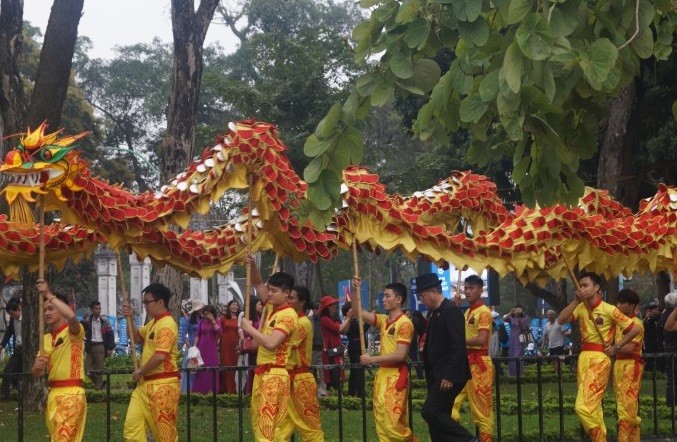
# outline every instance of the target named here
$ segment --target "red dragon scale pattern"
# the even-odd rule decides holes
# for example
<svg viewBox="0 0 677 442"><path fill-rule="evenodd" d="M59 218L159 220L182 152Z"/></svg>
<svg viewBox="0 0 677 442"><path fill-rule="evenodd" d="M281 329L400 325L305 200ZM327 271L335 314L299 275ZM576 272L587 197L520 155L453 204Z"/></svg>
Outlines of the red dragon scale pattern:
<svg viewBox="0 0 677 442"><path fill-rule="evenodd" d="M409 196L389 195L377 175L354 165L343 171L342 207L336 210L332 225L322 232L296 216L300 202L306 198L307 184L296 175L284 153L286 149L274 125L249 120L229 125L227 134L221 137L182 173L158 190L137 194L92 176L87 164L72 147L84 134L59 138L60 132L45 134L46 125L25 133L17 148L8 153L0 169L7 176L2 192L10 205L10 218L0 215L0 270L7 275L16 275L21 264L36 268L39 230L31 218L29 207L40 195L48 210L59 210L62 222L45 228L47 260L56 264L84 256L102 241L152 259L157 266L167 264L200 278L226 271L243 257L248 219L246 208L241 217L224 226L205 231L185 230L176 233L174 226L185 228L194 213L207 213L211 202L221 197L226 190L248 187L247 174L254 174L252 226L254 234L253 250L273 249L297 260L331 259L339 248L348 249L354 240L373 249L400 250L411 259L421 255L440 264L445 262L480 270L490 265L502 275L513 271L520 280L544 282L548 277L563 278L562 253L581 267L608 275L673 268L677 239L677 189L661 185L656 195L644 203L637 215L611 198L607 192L589 189L576 207L560 205L544 208L517 207L513 213L507 210L498 196L495 185L484 176L466 172L455 172L431 188ZM466 219L472 238L458 232L459 219Z"/></svg>

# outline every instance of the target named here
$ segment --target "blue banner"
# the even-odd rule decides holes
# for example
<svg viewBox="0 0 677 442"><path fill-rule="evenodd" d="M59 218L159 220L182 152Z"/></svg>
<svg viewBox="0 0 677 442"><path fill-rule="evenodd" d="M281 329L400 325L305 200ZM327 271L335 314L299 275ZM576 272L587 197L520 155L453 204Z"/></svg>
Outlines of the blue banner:
<svg viewBox="0 0 677 442"><path fill-rule="evenodd" d="M353 299L352 292L352 287L351 280L343 280L338 282L339 306L340 310L346 301L350 301ZM368 283L366 280L362 280L361 283L361 292L360 290L362 304L362 308L368 311L372 309L370 304Z"/></svg>

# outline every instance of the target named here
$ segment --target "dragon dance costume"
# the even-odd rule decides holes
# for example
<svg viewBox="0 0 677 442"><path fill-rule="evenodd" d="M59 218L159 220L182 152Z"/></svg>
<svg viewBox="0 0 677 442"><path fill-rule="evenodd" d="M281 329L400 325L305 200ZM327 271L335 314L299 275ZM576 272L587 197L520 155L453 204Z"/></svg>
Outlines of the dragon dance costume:
<svg viewBox="0 0 677 442"><path fill-rule="evenodd" d="M179 373L177 364L178 348L178 326L168 311L152 319L149 323L138 330L143 342L143 350L140 363L142 367L156 353L167 355L164 362L156 368L148 372L138 383L131 396L124 425L124 441L146 442L147 438L146 434L149 429L157 442L178 442L177 421L180 392Z"/></svg>
<svg viewBox="0 0 677 442"><path fill-rule="evenodd" d="M82 440L85 426L87 411L86 397L84 387L84 361L83 357L85 332L83 326L79 325L79 331L76 335L70 332L68 323L65 323L50 333L44 335L44 346L45 356L48 360L48 377L50 389L47 400L46 413L45 418L51 441L69 442Z"/></svg>
<svg viewBox="0 0 677 442"><path fill-rule="evenodd" d="M575 410L583 427L589 434L593 442L606 441L606 428L603 417L602 400L606 390L611 369L611 359L604 353L604 349L607 344L613 342L617 326L621 329L621 333L627 333L634 325L633 321L615 307L599 299L588 313L585 303L581 303L573 310L572 321L578 321L582 343L581 352L578 360L577 375L578 388L575 405ZM603 343L594 326L598 328L604 338Z"/></svg>
<svg viewBox="0 0 677 442"><path fill-rule="evenodd" d="M271 335L276 330L282 332L285 336L284 341L273 351L267 349L262 346L258 346L257 361L252 389L251 406L251 414L254 437L256 442L280 441L284 440L279 426L287 419L290 397L290 377L287 371L287 366L291 349L291 336L298 323L298 315L289 305L285 304L274 308L269 304L264 307L269 310L269 314L264 314L265 320L261 329L262 335Z"/></svg>
<svg viewBox="0 0 677 442"><path fill-rule="evenodd" d="M617 354L614 366L613 385L617 403L617 413L618 417L617 430L617 442L640 442L640 425L641 419L638 415L638 405L641 382L644 370L644 362L642 358L642 349L644 334L644 328L641 320L633 316L634 327L639 327L640 332L631 342L635 347L632 354L622 353ZM616 327L616 341L622 340L622 330Z"/></svg>
<svg viewBox="0 0 677 442"><path fill-rule="evenodd" d="M300 433L302 442L324 442L324 434L321 427L320 409L317 397L317 383L309 368L312 357L313 326L310 320L304 313L300 313L297 326L294 330L291 337L291 350L287 365L287 369L290 379L290 392L291 398L288 409L288 417L282 422L278 431L282 433L284 440L289 440L296 429Z"/></svg>
<svg viewBox="0 0 677 442"><path fill-rule="evenodd" d="M389 365L380 365L374 379L373 390L373 408L376 430L380 441L397 442L404 442L416 440L413 435L409 424L407 407L408 389L408 367L406 361L399 364ZM380 354L382 356L394 353L399 344L411 345L414 331L412 321L402 313L394 320L390 321L387 314L375 314L375 326L379 328L381 337Z"/></svg>
<svg viewBox="0 0 677 442"><path fill-rule="evenodd" d="M470 364L472 378L468 380L467 384L455 400L451 416L456 421L460 421L460 408L467 398L469 403L473 422L480 428L480 441L489 442L493 440L494 423L493 418L493 399L494 365L488 353L488 343L481 346L467 346L468 359ZM477 337L480 331L485 330L490 334L493 322L490 309L479 299L465 311L465 326L466 340Z"/></svg>

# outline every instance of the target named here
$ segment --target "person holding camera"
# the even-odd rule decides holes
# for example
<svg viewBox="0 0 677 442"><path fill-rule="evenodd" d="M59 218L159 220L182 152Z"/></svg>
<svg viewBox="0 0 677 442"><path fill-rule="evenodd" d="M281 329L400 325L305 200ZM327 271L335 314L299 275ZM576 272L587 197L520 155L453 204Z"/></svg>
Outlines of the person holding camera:
<svg viewBox="0 0 677 442"><path fill-rule="evenodd" d="M524 347L531 335L529 325L529 317L524 314L522 306L518 304L503 317L504 321L510 325L510 336L508 356L513 357L523 356L524 352ZM511 360L508 364L508 372L510 376L517 376L518 372L521 375L523 371L523 361Z"/></svg>

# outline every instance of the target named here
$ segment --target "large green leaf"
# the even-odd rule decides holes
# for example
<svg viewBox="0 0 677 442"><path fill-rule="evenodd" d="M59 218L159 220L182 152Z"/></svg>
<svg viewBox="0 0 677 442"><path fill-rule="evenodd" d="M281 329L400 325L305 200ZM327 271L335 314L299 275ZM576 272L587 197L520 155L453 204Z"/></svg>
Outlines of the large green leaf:
<svg viewBox="0 0 677 442"><path fill-rule="evenodd" d="M601 90L606 79L610 71L614 66L618 57L618 50L612 42L605 38L601 38L593 42L589 50L581 52L579 64L584 74L585 78L592 88L596 90Z"/></svg>
<svg viewBox="0 0 677 442"><path fill-rule="evenodd" d="M654 51L654 43L653 34L651 28L646 27L640 29L640 31L634 40L630 44L630 46L640 58L644 59L648 58L652 56Z"/></svg>
<svg viewBox="0 0 677 442"><path fill-rule="evenodd" d="M467 97L461 101L460 112L460 117L463 122L468 122L477 123L482 117L486 111L489 103L482 101L478 92Z"/></svg>
<svg viewBox="0 0 677 442"><path fill-rule="evenodd" d="M358 164L361 162L364 150L364 141L361 132L353 126L348 126L341 134L337 142L336 150L342 150L349 153L349 164ZM348 166L336 168L336 169L341 170Z"/></svg>
<svg viewBox="0 0 677 442"><path fill-rule="evenodd" d="M381 82L381 78L379 75L372 73L361 76L356 83L356 89L359 94L364 97L371 95L373 91Z"/></svg>
<svg viewBox="0 0 677 442"><path fill-rule="evenodd" d="M304 179L307 183L311 183L315 182L319 178L320 174L325 167L325 156L321 156L313 159L305 168L303 173Z"/></svg>
<svg viewBox="0 0 677 442"><path fill-rule="evenodd" d="M544 60L550 53L550 44L551 38L548 24L540 14L530 14L528 17L516 31L515 38L523 54L533 60Z"/></svg>
<svg viewBox="0 0 677 442"><path fill-rule="evenodd" d="M396 15L400 7L399 2L395 0L391 0L375 9L372 12L372 17L376 19L381 23L385 23Z"/></svg>
<svg viewBox="0 0 677 442"><path fill-rule="evenodd" d="M331 146L332 142L331 138L325 139L319 139L315 134L311 134L306 140L304 146L304 155L311 157L315 157L322 154L328 150Z"/></svg>
<svg viewBox="0 0 677 442"><path fill-rule="evenodd" d="M412 21L418 15L421 10L421 0L404 0L402 3L398 13L395 20L399 23L407 23Z"/></svg>
<svg viewBox="0 0 677 442"><path fill-rule="evenodd" d="M404 39L409 48L423 47L428 38L431 28L429 21L422 17L420 17L410 23L405 34Z"/></svg>
<svg viewBox="0 0 677 442"><path fill-rule="evenodd" d="M482 8L482 2L475 0L455 0L452 4L453 10L458 19L462 21L475 21L481 12Z"/></svg>
<svg viewBox="0 0 677 442"><path fill-rule="evenodd" d="M411 55L408 47L405 49L394 53L389 63L391 71L399 78L405 79L410 78L413 74L413 63L411 59Z"/></svg>
<svg viewBox="0 0 677 442"><path fill-rule="evenodd" d="M472 77L466 74L461 70L459 60L457 59L452 62L449 72L451 83L454 88L461 94L467 94L472 86Z"/></svg>
<svg viewBox="0 0 677 442"><path fill-rule="evenodd" d="M370 98L372 106L380 107L387 103L393 96L393 86L387 83L383 82L376 87L372 93Z"/></svg>
<svg viewBox="0 0 677 442"><path fill-rule="evenodd" d="M580 17L579 11L574 7L567 6L575 2L565 2L558 5L552 12L550 18L550 24L551 34L553 38L564 37L568 36L575 30L579 23Z"/></svg>
<svg viewBox="0 0 677 442"><path fill-rule="evenodd" d="M342 109L342 105L339 103L335 103L330 109L326 116L319 122L316 128L315 134L319 140L328 138L336 127L341 118L343 110Z"/></svg>
<svg viewBox="0 0 677 442"><path fill-rule="evenodd" d="M507 24L515 24L521 21L532 9L534 1L532 0L511 0L508 9Z"/></svg>
<svg viewBox="0 0 677 442"><path fill-rule="evenodd" d="M328 210L340 199L340 187L341 183L339 177L335 172L326 169L322 171L318 180L310 184L307 191L308 198L318 210Z"/></svg>
<svg viewBox="0 0 677 442"><path fill-rule="evenodd" d="M459 24L459 32L461 37L465 39L476 46L481 46L485 44L489 37L489 27L486 21L483 17L478 17L475 21L469 22L461 21Z"/></svg>
<svg viewBox="0 0 677 442"><path fill-rule="evenodd" d="M527 155L521 158L519 162L514 166L512 174L512 179L515 183L519 185L525 177L528 169L531 162L531 157Z"/></svg>
<svg viewBox="0 0 677 442"><path fill-rule="evenodd" d="M441 69L435 61L431 59L421 59L416 61L414 65L413 84L415 86L424 92L429 92L439 82L441 74Z"/></svg>
<svg viewBox="0 0 677 442"><path fill-rule="evenodd" d="M498 80L499 70L493 70L486 75L482 80L479 87L479 93L482 100L488 102L494 100L498 94L499 90L499 85Z"/></svg>
<svg viewBox="0 0 677 442"><path fill-rule="evenodd" d="M504 75L506 81L511 90L515 93L519 92L522 82L521 78L523 70L523 64L522 55L518 46L516 43L512 43L507 49L505 55L503 65L501 69Z"/></svg>

